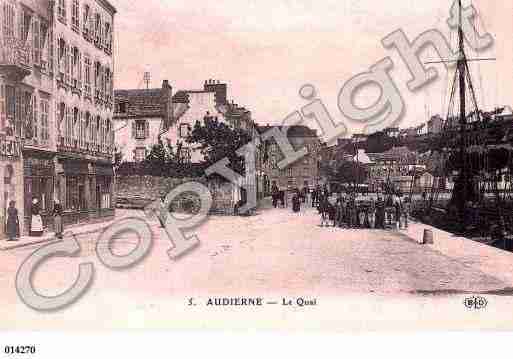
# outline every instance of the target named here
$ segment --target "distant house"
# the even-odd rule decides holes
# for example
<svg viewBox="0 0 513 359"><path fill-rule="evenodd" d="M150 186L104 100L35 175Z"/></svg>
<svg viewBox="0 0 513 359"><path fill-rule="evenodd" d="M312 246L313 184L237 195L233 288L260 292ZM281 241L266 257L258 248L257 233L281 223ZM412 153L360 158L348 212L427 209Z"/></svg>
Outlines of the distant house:
<svg viewBox="0 0 513 359"><path fill-rule="evenodd" d="M392 127L394 128L387 128L383 131L386 136L393 138L398 138L400 134L400 129L396 127Z"/></svg>
<svg viewBox="0 0 513 359"><path fill-rule="evenodd" d="M427 134L427 127L425 123L423 123L415 128L416 134L415 132L415 136L422 136Z"/></svg>
<svg viewBox="0 0 513 359"><path fill-rule="evenodd" d="M160 140L171 144L175 150L180 149L180 156L188 162L197 163L203 160L203 156L194 144L187 144L186 140L197 121L202 121L206 118L215 118L234 127L246 129L252 131L254 126L251 116L251 112L245 108L227 100L227 85L218 81L212 80L205 81L203 88L196 90L179 90L173 95L169 82L165 79L161 88L147 89L115 90L115 116L117 133L116 138L116 147L122 152L122 161L137 162L144 160L151 149Z"/></svg>
<svg viewBox="0 0 513 359"><path fill-rule="evenodd" d="M159 138L173 120L179 119L188 108L188 97L183 93L178 92L173 97L172 89L167 80L164 80L161 88L143 89L115 90L115 106L114 115L116 135L116 148L121 152L123 161L132 162L138 162L144 160L154 144L158 143Z"/></svg>
<svg viewBox="0 0 513 359"><path fill-rule="evenodd" d="M284 128L280 126L279 129L286 131L288 139L295 150L302 148L307 148L307 155L301 158L289 166L285 168L280 169L278 164L284 157L276 143L272 139L268 145L268 151L267 160L262 167L267 182L269 186L274 183L281 189L292 188L312 187L320 183L319 164L319 160L323 155L328 157L334 154L332 151L334 146L330 148L322 146L316 131L305 126L293 126ZM258 126L258 131L261 135L275 126Z"/></svg>
<svg viewBox="0 0 513 359"><path fill-rule="evenodd" d="M369 136L365 134L353 134L352 138L352 143L359 143L367 141L367 140Z"/></svg>
<svg viewBox="0 0 513 359"><path fill-rule="evenodd" d="M438 115L436 115L431 117L427 124L427 131L428 135L435 135L439 134L442 130L443 123L443 119Z"/></svg>

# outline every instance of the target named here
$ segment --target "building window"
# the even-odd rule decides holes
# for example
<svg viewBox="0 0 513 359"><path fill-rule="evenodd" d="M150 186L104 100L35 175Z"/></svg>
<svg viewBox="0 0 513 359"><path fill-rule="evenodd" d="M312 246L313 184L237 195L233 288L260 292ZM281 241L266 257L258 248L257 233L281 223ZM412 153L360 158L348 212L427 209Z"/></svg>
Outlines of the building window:
<svg viewBox="0 0 513 359"><path fill-rule="evenodd" d="M85 93L89 96L91 96L91 61L89 57L85 57L84 61L85 71Z"/></svg>
<svg viewBox="0 0 513 359"><path fill-rule="evenodd" d="M180 157L182 161L186 163L190 163L191 161L191 149L187 147L182 147L180 150Z"/></svg>
<svg viewBox="0 0 513 359"><path fill-rule="evenodd" d="M90 13L90 9L89 5L85 4L84 6L83 13L83 33L86 38L89 36L89 31Z"/></svg>
<svg viewBox="0 0 513 359"><path fill-rule="evenodd" d="M95 72L94 76L95 76L94 80L95 92L95 98L99 99L100 97L101 99L101 78L102 68L100 62L95 62Z"/></svg>
<svg viewBox="0 0 513 359"><path fill-rule="evenodd" d="M40 102L40 113L41 119L40 123L41 127L41 139L44 143L45 142L49 141L49 101L46 99L41 99Z"/></svg>
<svg viewBox="0 0 513 359"><path fill-rule="evenodd" d="M133 124L133 138L141 140L147 139L149 136L149 125L148 121L144 120L136 120Z"/></svg>
<svg viewBox="0 0 513 359"><path fill-rule="evenodd" d="M40 30L41 30L40 23L38 19L34 19L32 23L32 37L33 61L35 65L40 65L41 61L41 46L42 44Z"/></svg>
<svg viewBox="0 0 513 359"><path fill-rule="evenodd" d="M95 20L95 43L97 46L101 46L102 36L101 34L102 30L102 22L101 15L98 13L96 13Z"/></svg>
<svg viewBox="0 0 513 359"><path fill-rule="evenodd" d="M66 24L66 1L64 0L58 0L58 19L65 24Z"/></svg>
<svg viewBox="0 0 513 359"><path fill-rule="evenodd" d="M100 183L101 195L100 203L101 209L110 209L112 204L111 201L111 189L112 177L106 176L104 177L98 177L97 180Z"/></svg>
<svg viewBox="0 0 513 359"><path fill-rule="evenodd" d="M3 5L3 20L2 24L4 37L14 37L15 31L15 14L14 5L8 2L4 2Z"/></svg>
<svg viewBox="0 0 513 359"><path fill-rule="evenodd" d="M144 161L146 158L146 148L142 147L139 147L135 149L135 161L138 162Z"/></svg>
<svg viewBox="0 0 513 359"><path fill-rule="evenodd" d="M96 117L95 126L94 140L96 147L97 145L98 147L101 136L101 132L100 134L101 128L101 120L100 116L98 116Z"/></svg>
<svg viewBox="0 0 513 359"><path fill-rule="evenodd" d="M42 69L46 71L49 70L49 62L51 42L48 40L52 38L49 36L48 25L45 21L40 21L39 32L39 52L40 50L38 61Z"/></svg>
<svg viewBox="0 0 513 359"><path fill-rule="evenodd" d="M124 115L127 111L127 103L125 102L121 102L123 103L119 103L119 113L123 113Z"/></svg>
<svg viewBox="0 0 513 359"><path fill-rule="evenodd" d="M66 209L69 210L74 211L78 209L79 200L78 195L78 177L74 176L67 176L66 179Z"/></svg>
<svg viewBox="0 0 513 359"><path fill-rule="evenodd" d="M37 100L35 93L32 98L33 110L33 114L32 133L32 137L36 142L39 138L39 134L40 136L39 129L39 122L40 120L38 112L39 112L39 104Z"/></svg>
<svg viewBox="0 0 513 359"><path fill-rule="evenodd" d="M20 39L21 39L23 43L27 43L29 33L31 28L32 18L32 14L27 11L23 10L21 12L21 17L20 22L21 20L20 29Z"/></svg>
<svg viewBox="0 0 513 359"><path fill-rule="evenodd" d="M191 132L191 126L188 124L180 124L179 129L179 137L182 138L187 138Z"/></svg>
<svg viewBox="0 0 513 359"><path fill-rule="evenodd" d="M80 26L79 9L79 0L72 0L72 28L77 32L81 31L80 30Z"/></svg>
<svg viewBox="0 0 513 359"><path fill-rule="evenodd" d="M74 108L73 113L73 121L71 125L71 131L72 143L73 147L77 147L78 143L79 133L80 120L81 114L78 108Z"/></svg>
<svg viewBox="0 0 513 359"><path fill-rule="evenodd" d="M110 23L106 22L105 24L104 39L104 45L105 49L109 54L112 50L112 32Z"/></svg>
<svg viewBox="0 0 513 359"><path fill-rule="evenodd" d="M81 56L80 52L77 47L74 47L72 53L72 85L75 89L79 89L80 91L82 84L82 69Z"/></svg>
<svg viewBox="0 0 513 359"><path fill-rule="evenodd" d="M91 116L89 112L86 112L84 117L85 121L84 128L84 146L85 148L89 148L91 141Z"/></svg>
<svg viewBox="0 0 513 359"><path fill-rule="evenodd" d="M5 121L6 131L7 136L14 136L15 128L15 104L16 100L15 93L15 88L11 86L5 85L5 107L6 117Z"/></svg>

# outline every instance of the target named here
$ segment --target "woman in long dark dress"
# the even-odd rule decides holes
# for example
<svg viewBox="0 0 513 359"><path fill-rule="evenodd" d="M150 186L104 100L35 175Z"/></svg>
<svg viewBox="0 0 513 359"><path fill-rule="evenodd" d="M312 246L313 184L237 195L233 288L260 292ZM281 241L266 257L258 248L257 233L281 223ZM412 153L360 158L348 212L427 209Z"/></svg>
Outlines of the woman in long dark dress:
<svg viewBox="0 0 513 359"><path fill-rule="evenodd" d="M31 219L30 236L33 237L41 237L43 234L43 227L42 218L40 214L40 207L39 202L37 198L34 198L32 203L31 212Z"/></svg>
<svg viewBox="0 0 513 359"><path fill-rule="evenodd" d="M15 201L10 201L8 210L7 211L7 224L6 233L8 237L8 241L15 241L19 235L19 222L18 211L15 207Z"/></svg>
<svg viewBox="0 0 513 359"><path fill-rule="evenodd" d="M300 212L300 196L299 191L296 191L292 199L292 206L293 212Z"/></svg>
<svg viewBox="0 0 513 359"><path fill-rule="evenodd" d="M55 201L53 213L54 221L54 228L55 234L58 239L62 239L63 237L63 223L62 218L63 210L62 206L58 200L56 199Z"/></svg>

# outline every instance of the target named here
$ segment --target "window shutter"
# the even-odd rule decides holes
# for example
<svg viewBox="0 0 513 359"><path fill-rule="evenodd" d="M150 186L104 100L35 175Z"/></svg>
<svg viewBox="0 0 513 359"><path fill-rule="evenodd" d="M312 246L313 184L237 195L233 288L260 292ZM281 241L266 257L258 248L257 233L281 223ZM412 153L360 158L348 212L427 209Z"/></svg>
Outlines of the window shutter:
<svg viewBox="0 0 513 359"><path fill-rule="evenodd" d="M33 138L37 140L39 136L39 120L38 103L36 95L34 93L33 98Z"/></svg>
<svg viewBox="0 0 513 359"><path fill-rule="evenodd" d="M132 138L134 138L135 140L136 136L136 122L135 119L132 123Z"/></svg>
<svg viewBox="0 0 513 359"><path fill-rule="evenodd" d="M149 137L149 121L145 121L145 139L148 139Z"/></svg>
<svg viewBox="0 0 513 359"><path fill-rule="evenodd" d="M79 51L78 56L78 70L77 68L78 74L78 89L82 90L82 55Z"/></svg>
<svg viewBox="0 0 513 359"><path fill-rule="evenodd" d="M5 97L6 99L5 86L2 84L0 84L0 131L4 131L6 123L6 102Z"/></svg>

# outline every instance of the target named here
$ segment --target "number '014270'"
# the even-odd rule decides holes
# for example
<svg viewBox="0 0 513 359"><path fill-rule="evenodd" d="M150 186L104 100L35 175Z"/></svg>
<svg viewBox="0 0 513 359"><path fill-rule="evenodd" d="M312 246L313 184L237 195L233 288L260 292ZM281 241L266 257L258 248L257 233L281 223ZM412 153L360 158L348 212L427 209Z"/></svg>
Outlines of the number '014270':
<svg viewBox="0 0 513 359"><path fill-rule="evenodd" d="M36 347L34 346L5 346L4 349L4 353L7 354L11 355L16 354L35 354L36 352Z"/></svg>

